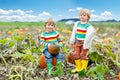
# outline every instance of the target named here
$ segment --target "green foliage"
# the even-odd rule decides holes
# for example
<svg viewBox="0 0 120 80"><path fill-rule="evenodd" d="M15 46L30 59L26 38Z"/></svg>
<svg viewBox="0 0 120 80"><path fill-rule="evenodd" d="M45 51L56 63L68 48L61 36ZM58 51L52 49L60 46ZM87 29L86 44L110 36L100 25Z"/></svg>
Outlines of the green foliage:
<svg viewBox="0 0 120 80"><path fill-rule="evenodd" d="M32 27L39 26L43 26L45 24L42 22L0 22L0 25L3 26L7 26L7 27L11 26L17 29L19 29L20 27L24 27L22 28L27 27Z"/></svg>
<svg viewBox="0 0 120 80"><path fill-rule="evenodd" d="M68 53L69 49L70 48L64 47L62 49L62 53L64 54Z"/></svg>
<svg viewBox="0 0 120 80"><path fill-rule="evenodd" d="M37 43L38 38L38 34L39 36L41 32L36 32L38 28L41 31L45 29L43 29L44 25L44 22L0 22L0 25L3 27L0 27L0 32L3 36L0 35L0 44L0 53L1 53L4 51L9 52L10 50L11 54L7 56L13 57L9 60L10 59L5 59L2 54L0 55L1 57L1 61L3 61L5 65L7 70L9 70L9 80L17 79L26 80L32 79L35 80L39 80L40 78L40 73L41 72L37 73L38 71L36 67L38 66L38 60L43 50L43 47L39 45L39 40ZM116 66L117 66L116 71L119 70L120 66L119 59L118 62L116 60L116 53L120 54L119 53L119 51L116 51L120 48L116 46L118 48L113 49L116 44L118 44L120 38L116 38L115 35L118 31L119 32L120 23L107 23L103 22L99 23L95 23L91 22L95 28L99 28L98 32L97 33L96 32L97 36L96 40L94 40L92 48L89 52L90 59L94 62L95 62L94 64L90 66L87 72L81 71L82 72L78 72L79 77L87 77L94 80L104 80L105 75L108 74L115 77L117 72L112 68ZM71 31L72 31L73 27L73 25L66 25L65 22L56 22L56 26L55 28L60 32L63 37L63 47L61 51L65 54L69 52L69 50L73 50L69 47L71 47L68 42L71 34L67 34L66 31ZM107 37L109 37L111 38L110 43L105 43L104 44L103 39ZM16 29L21 29L23 30L23 34L21 35L16 34ZM14 45L17 45L17 51L15 46L15 52L11 52L12 48ZM10 35L6 34L7 31L12 31L12 34ZM68 70L67 73L69 73L71 76L71 70ZM28 32L24 29L27 27L29 29ZM15 65L20 65L23 67L17 66ZM10 38L10 40L5 39L7 38ZM63 32L62 33L63 28L65 31ZM17 71L17 69L18 69L20 71ZM33 78L31 77L36 76ZM115 37L110 37L113 36ZM10 49L5 49L8 48ZM14 63L9 63L12 62ZM17 68L22 68L20 69ZM119 54L118 57L119 58ZM8 66L9 64L9 68ZM66 73L65 71L64 73ZM7 61L8 60L10 61ZM25 68L27 69L24 69Z"/></svg>
<svg viewBox="0 0 120 80"><path fill-rule="evenodd" d="M98 63L102 63L103 59L103 55L102 55L97 52L91 52L89 55L91 60L97 62Z"/></svg>
<svg viewBox="0 0 120 80"><path fill-rule="evenodd" d="M9 41L5 39L1 40L0 39L0 44L4 44Z"/></svg>
<svg viewBox="0 0 120 80"><path fill-rule="evenodd" d="M115 61L116 57L115 53L113 53L112 49L115 44L116 44L114 40L113 42L114 38L112 38L110 42L109 40L109 43L105 43L104 41L100 39L94 40L93 46L91 51L89 53L90 59L94 62L95 62L94 66L93 66L88 70L87 75L87 76L91 76L94 80L104 80L104 75L108 74L112 76L116 75L115 74L113 70L111 70L111 68L113 65L119 67L120 65L119 63Z"/></svg>
<svg viewBox="0 0 120 80"><path fill-rule="evenodd" d="M13 36L13 39L17 41L17 42L21 42L25 37L24 35L22 36Z"/></svg>
<svg viewBox="0 0 120 80"><path fill-rule="evenodd" d="M35 53L42 54L43 49L39 48L33 48L31 49L32 53Z"/></svg>
<svg viewBox="0 0 120 80"><path fill-rule="evenodd" d="M57 65L56 66L51 68L49 72L51 73L49 74L56 76L54 75L59 76L63 74L62 66L62 62L57 62Z"/></svg>
<svg viewBox="0 0 120 80"><path fill-rule="evenodd" d="M5 39L2 40L0 40L0 52L3 52L1 50L5 49L6 47L6 43L9 41Z"/></svg>
<svg viewBox="0 0 120 80"><path fill-rule="evenodd" d="M8 48L10 48L16 44L16 43L11 41L10 43L9 41Z"/></svg>
<svg viewBox="0 0 120 80"><path fill-rule="evenodd" d="M78 75L82 77L86 77L86 73L84 68L83 70L78 72Z"/></svg>
<svg viewBox="0 0 120 80"><path fill-rule="evenodd" d="M105 68L103 65L104 64L97 64L96 67L93 67L88 70L87 75L90 76L95 80L104 80Z"/></svg>
<svg viewBox="0 0 120 80"><path fill-rule="evenodd" d="M18 58L19 58L24 61L27 62L36 62L36 58L38 61L38 56L36 55L35 57L29 49L25 49L27 50L23 50L23 53L16 52L13 54L11 54L12 57L17 59Z"/></svg>
<svg viewBox="0 0 120 80"><path fill-rule="evenodd" d="M23 54L18 52L14 52L16 53L9 55L15 59L20 58L21 58L25 55Z"/></svg>
<svg viewBox="0 0 120 80"><path fill-rule="evenodd" d="M38 56L33 56L32 52L28 49L24 50L23 49L24 56L22 58L26 61L32 61L32 62L36 61L37 57Z"/></svg>

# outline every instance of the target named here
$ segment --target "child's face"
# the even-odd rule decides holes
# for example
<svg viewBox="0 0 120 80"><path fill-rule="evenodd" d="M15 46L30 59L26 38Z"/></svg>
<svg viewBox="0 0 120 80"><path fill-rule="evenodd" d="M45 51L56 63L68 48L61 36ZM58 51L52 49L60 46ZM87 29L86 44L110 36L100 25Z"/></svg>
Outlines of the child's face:
<svg viewBox="0 0 120 80"><path fill-rule="evenodd" d="M46 24L45 30L47 31L45 32L52 32L54 30L55 26L51 24Z"/></svg>
<svg viewBox="0 0 120 80"><path fill-rule="evenodd" d="M88 20L88 15L84 13L81 13L79 17L80 17L80 21L85 22L89 21Z"/></svg>

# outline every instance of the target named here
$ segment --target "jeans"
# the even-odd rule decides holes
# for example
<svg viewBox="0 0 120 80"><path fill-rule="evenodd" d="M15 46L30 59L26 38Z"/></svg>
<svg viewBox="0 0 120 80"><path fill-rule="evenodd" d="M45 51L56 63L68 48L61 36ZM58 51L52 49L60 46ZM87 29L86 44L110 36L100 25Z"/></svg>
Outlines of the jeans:
<svg viewBox="0 0 120 80"><path fill-rule="evenodd" d="M52 57L56 57L57 61L58 62L62 61L64 58L64 56L59 52L58 54L54 55L52 55L52 54L48 52L48 48L46 48L43 50L44 56L45 54L45 59L46 63L52 63Z"/></svg>

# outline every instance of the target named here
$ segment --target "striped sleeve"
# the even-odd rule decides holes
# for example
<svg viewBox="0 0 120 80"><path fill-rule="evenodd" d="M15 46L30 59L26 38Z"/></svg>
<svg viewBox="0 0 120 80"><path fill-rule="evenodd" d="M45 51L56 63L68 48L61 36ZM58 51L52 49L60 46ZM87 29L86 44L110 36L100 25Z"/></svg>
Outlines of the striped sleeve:
<svg viewBox="0 0 120 80"><path fill-rule="evenodd" d="M76 29L79 22L76 22L74 25L70 39L70 44L74 44L75 40Z"/></svg>
<svg viewBox="0 0 120 80"><path fill-rule="evenodd" d="M45 38L44 33L41 33L40 38L40 45L41 45L45 47L46 47L48 43L45 42Z"/></svg>
<svg viewBox="0 0 120 80"><path fill-rule="evenodd" d="M57 39L60 47L62 47L62 39L59 33L58 34L58 38Z"/></svg>

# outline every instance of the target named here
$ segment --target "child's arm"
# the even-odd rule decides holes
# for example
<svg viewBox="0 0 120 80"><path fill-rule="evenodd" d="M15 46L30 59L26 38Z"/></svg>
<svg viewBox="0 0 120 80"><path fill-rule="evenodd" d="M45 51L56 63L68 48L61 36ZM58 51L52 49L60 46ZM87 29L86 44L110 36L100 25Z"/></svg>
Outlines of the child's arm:
<svg viewBox="0 0 120 80"><path fill-rule="evenodd" d="M58 38L57 39L60 47L62 47L62 37L61 39L60 34L58 34Z"/></svg>
<svg viewBox="0 0 120 80"><path fill-rule="evenodd" d="M95 37L95 30L92 26L92 25L88 27L87 31L86 36L83 47L85 49L89 49L91 47L93 38Z"/></svg>
<svg viewBox="0 0 120 80"><path fill-rule="evenodd" d="M48 43L45 42L45 35L44 37L43 32L40 36L40 45L45 46L43 47L47 47Z"/></svg>
<svg viewBox="0 0 120 80"><path fill-rule="evenodd" d="M75 40L76 28L78 24L78 22L76 22L73 28L72 33L70 39L70 43L71 45L74 44Z"/></svg>

